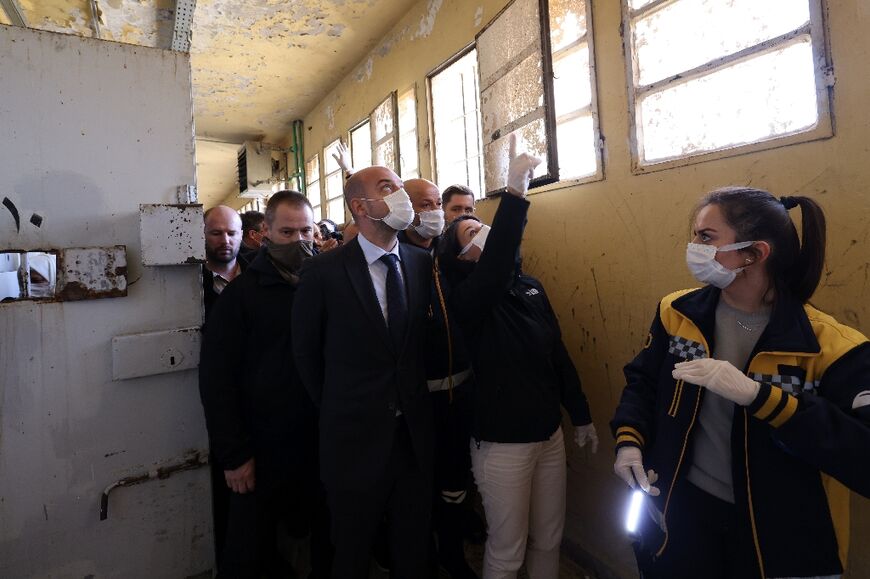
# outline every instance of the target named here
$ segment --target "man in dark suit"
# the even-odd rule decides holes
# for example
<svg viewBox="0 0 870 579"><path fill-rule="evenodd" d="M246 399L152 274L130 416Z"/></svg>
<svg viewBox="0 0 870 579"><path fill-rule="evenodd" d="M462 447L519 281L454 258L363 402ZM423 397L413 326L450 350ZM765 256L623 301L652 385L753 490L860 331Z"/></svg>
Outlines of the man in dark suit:
<svg viewBox="0 0 870 579"><path fill-rule="evenodd" d="M242 226L241 219L236 211L226 205L217 205L204 213L204 227L206 262L203 268L203 297L206 322L212 308L218 297L226 286L242 272L243 268L242 261L237 259L241 242L242 234L241 230Z"/></svg>
<svg viewBox="0 0 870 579"><path fill-rule="evenodd" d="M301 534L312 527L312 577L328 577L329 553L325 510L317 474L316 457L317 440L316 411L291 361L291 311L302 261L313 254L313 213L307 197L295 191L279 191L270 198L265 215L267 238L245 273L228 284L215 303L204 331L200 362L200 388L213 459L221 474L213 490L218 497L226 489L227 522L216 539L222 547L218 561L218 576L232 579L288 576L287 564L280 557L276 531L282 523L291 534Z"/></svg>
<svg viewBox="0 0 870 579"><path fill-rule="evenodd" d="M332 534L335 551L333 578L340 579L367 578L369 558L375 530L384 513L389 519L392 574L396 579L420 579L426 575L431 494L433 439L432 411L422 356L424 336L428 321L431 262L427 252L398 242L396 232L405 229L413 219L413 209L398 176L386 167L371 167L355 173L345 184L345 200L360 230L355 240L307 262L294 302L292 321L293 349L299 373L315 404L319 406L321 476L326 489L332 520Z"/></svg>

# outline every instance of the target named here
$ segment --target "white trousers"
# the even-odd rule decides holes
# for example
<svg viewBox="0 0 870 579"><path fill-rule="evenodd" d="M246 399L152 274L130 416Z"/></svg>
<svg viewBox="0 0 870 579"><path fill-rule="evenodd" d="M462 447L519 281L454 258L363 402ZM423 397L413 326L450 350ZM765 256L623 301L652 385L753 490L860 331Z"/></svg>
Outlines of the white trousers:
<svg viewBox="0 0 870 579"><path fill-rule="evenodd" d="M559 572L559 558L566 511L566 456L561 426L547 441L532 443L500 443L481 441L479 449L473 439L471 443L472 469L484 506L488 528L483 567L483 579L515 579L525 557L526 567L530 579L557 579Z"/></svg>

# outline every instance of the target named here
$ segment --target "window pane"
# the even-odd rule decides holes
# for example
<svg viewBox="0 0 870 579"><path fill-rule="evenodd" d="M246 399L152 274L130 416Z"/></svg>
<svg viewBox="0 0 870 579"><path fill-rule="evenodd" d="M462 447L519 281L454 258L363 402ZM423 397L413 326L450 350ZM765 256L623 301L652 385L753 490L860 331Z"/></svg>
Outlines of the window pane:
<svg viewBox="0 0 870 579"><path fill-rule="evenodd" d="M720 57L734 53L796 29L809 21L809 0L679 0L634 22L634 47L637 59L639 84L644 85L693 68Z"/></svg>
<svg viewBox="0 0 870 579"><path fill-rule="evenodd" d="M328 145L324 150L323 159L324 157L324 165L325 173L328 174L341 169L333 155L337 150L339 144L339 140L336 140Z"/></svg>
<svg viewBox="0 0 870 579"><path fill-rule="evenodd" d="M488 27L477 39L478 55L480 67L480 78L486 83L490 77L498 72L504 64L516 58L531 45L540 46L540 23L538 8L538 0L514 0Z"/></svg>
<svg viewBox="0 0 870 579"><path fill-rule="evenodd" d="M655 0L629 0L629 4L632 9L638 9L649 4Z"/></svg>
<svg viewBox="0 0 870 579"><path fill-rule="evenodd" d="M416 95L414 87L399 95L398 99L400 146L399 144L400 158L400 174L403 179L415 178L418 167L417 122Z"/></svg>
<svg viewBox="0 0 870 579"><path fill-rule="evenodd" d="M343 196L343 175L340 171L326 177L327 199L332 199Z"/></svg>
<svg viewBox="0 0 870 579"><path fill-rule="evenodd" d="M316 205L312 207L313 211L313 217L315 224L323 219L321 205Z"/></svg>
<svg viewBox="0 0 870 579"><path fill-rule="evenodd" d="M485 192L494 191L505 186L509 159L509 133L484 146L485 180ZM548 170L546 130L543 118L540 118L512 132L517 135L517 149L539 157L542 161L533 172L533 179L546 174Z"/></svg>
<svg viewBox="0 0 870 579"><path fill-rule="evenodd" d="M391 168L395 167L396 156L396 152L394 148L394 141L390 139L375 147L373 162L374 164Z"/></svg>
<svg viewBox="0 0 870 579"><path fill-rule="evenodd" d="M462 184L468 186L478 195L482 193L481 146L479 119L477 60L476 51L472 50L447 68L430 78L436 166L436 181L441 189L453 184Z"/></svg>
<svg viewBox="0 0 870 579"><path fill-rule="evenodd" d="M370 132L370 122L367 121L351 132L351 144L352 162L354 170L359 170L368 167L372 165L371 135Z"/></svg>
<svg viewBox="0 0 870 579"><path fill-rule="evenodd" d="M417 134L415 130L400 135L400 174L403 179L416 178L411 174L417 174L418 168Z"/></svg>
<svg viewBox="0 0 870 579"><path fill-rule="evenodd" d="M763 140L809 128L816 124L818 116L812 47L809 37L802 37L799 42L708 75L647 96L640 103L639 124L642 128L644 161L656 161Z"/></svg>
<svg viewBox="0 0 870 579"><path fill-rule="evenodd" d="M340 197L329 201L327 213L329 218L339 225L345 221L344 208L345 206L343 197Z"/></svg>
<svg viewBox="0 0 870 579"><path fill-rule="evenodd" d="M557 129L558 157L560 169L560 179L580 178L594 175L597 171L597 151L594 132L593 119L591 113L583 116L558 124Z"/></svg>
<svg viewBox="0 0 870 579"><path fill-rule="evenodd" d="M582 0L550 0L548 4L549 10L551 49L554 52L581 38L587 32L586 11L586 2Z"/></svg>
<svg viewBox="0 0 870 579"><path fill-rule="evenodd" d="M489 141L492 134L527 115L537 111L543 104L543 86L541 82L541 54L533 54L508 71L481 94L482 119L481 123L485 141Z"/></svg>
<svg viewBox="0 0 870 579"><path fill-rule="evenodd" d="M584 43L577 50L573 50L558 59L554 59L553 65L554 73L554 94L556 117L591 105L592 99L592 90L590 77L588 45Z"/></svg>
<svg viewBox="0 0 870 579"><path fill-rule="evenodd" d="M306 175L306 184L310 184L320 179L319 170L319 160L316 155L308 160L305 165Z"/></svg>
<svg viewBox="0 0 870 579"><path fill-rule="evenodd" d="M320 205L321 201L321 197L320 184L319 180L308 184L306 194L310 203L312 204L312 206Z"/></svg>
<svg viewBox="0 0 870 579"><path fill-rule="evenodd" d="M379 141L387 135L394 132L394 115L393 110L392 97L390 96L377 107L372 115L375 126L375 141Z"/></svg>

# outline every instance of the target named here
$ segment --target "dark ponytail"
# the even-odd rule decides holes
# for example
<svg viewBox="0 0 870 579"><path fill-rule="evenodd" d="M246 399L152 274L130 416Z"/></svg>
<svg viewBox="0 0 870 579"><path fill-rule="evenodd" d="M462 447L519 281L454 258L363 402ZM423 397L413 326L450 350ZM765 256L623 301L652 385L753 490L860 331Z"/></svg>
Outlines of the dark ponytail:
<svg viewBox="0 0 870 579"><path fill-rule="evenodd" d="M826 246L826 221L821 207L811 198L799 196L776 198L768 192L758 189L738 187L727 187L712 191L701 200L695 212L708 205L719 206L727 222L737 233L736 241L767 241L772 249L766 263L768 272L777 295L786 294L805 304L817 289L823 271ZM802 239L798 239L797 230L788 211L795 207L800 207L802 216ZM752 248L744 250L751 252Z"/></svg>
<svg viewBox="0 0 870 579"><path fill-rule="evenodd" d="M826 248L826 220L822 209L813 199L806 197L792 197L800 208L802 217L802 236L799 255L791 276L790 283L793 295L803 302L808 301L818 287L824 267Z"/></svg>

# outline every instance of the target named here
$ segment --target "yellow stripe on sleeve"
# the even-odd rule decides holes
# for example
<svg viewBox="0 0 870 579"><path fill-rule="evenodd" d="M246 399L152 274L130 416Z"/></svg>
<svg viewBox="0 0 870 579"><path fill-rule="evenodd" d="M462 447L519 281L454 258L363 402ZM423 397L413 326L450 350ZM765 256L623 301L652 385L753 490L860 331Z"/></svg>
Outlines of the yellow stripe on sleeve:
<svg viewBox="0 0 870 579"><path fill-rule="evenodd" d="M798 405L798 401L796 397L787 395L788 399L785 406L779 414L769 422L774 427L779 427L792 417L796 412Z"/></svg>
<svg viewBox="0 0 870 579"><path fill-rule="evenodd" d="M777 387L773 387L767 401L754 414L755 417L766 421L779 404L781 401L783 395L785 395L784 391Z"/></svg>
<svg viewBox="0 0 870 579"><path fill-rule="evenodd" d="M633 428L628 426L622 426L617 429L617 437L626 434L631 435L638 440L638 441L642 447L645 443L645 439L640 433L640 432Z"/></svg>

